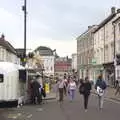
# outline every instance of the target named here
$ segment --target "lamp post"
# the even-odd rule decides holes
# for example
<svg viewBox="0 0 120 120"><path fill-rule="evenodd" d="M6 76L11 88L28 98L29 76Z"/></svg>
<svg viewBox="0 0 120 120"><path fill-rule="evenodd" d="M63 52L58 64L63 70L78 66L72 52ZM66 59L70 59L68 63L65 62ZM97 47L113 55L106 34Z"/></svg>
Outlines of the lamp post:
<svg viewBox="0 0 120 120"><path fill-rule="evenodd" d="M22 65L26 66L26 26L27 18L26 20L27 14L27 0L24 0L24 6L23 4L22 9L24 13L24 63L23 61L24 64ZM28 73L26 69L26 86L25 99L26 104L28 101L28 91L27 93L28 87Z"/></svg>
<svg viewBox="0 0 120 120"><path fill-rule="evenodd" d="M22 9L24 12L24 67L26 64L26 26L27 18L26 20L27 16L27 0L24 0L24 6L23 4Z"/></svg>

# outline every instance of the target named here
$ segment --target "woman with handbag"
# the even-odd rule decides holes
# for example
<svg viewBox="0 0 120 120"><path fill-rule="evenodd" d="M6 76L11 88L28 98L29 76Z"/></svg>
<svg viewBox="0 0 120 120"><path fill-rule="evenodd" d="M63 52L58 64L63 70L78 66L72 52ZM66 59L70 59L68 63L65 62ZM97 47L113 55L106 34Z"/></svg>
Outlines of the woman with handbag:
<svg viewBox="0 0 120 120"><path fill-rule="evenodd" d="M88 106L88 102L90 94L91 89L92 87L90 82L87 76L85 79L86 80L82 82L79 89L80 94L82 94L84 98L84 106L85 112L87 112Z"/></svg>
<svg viewBox="0 0 120 120"><path fill-rule="evenodd" d="M68 85L68 92L70 99L71 102L74 100L76 88L76 84L74 80L72 79L71 79Z"/></svg>

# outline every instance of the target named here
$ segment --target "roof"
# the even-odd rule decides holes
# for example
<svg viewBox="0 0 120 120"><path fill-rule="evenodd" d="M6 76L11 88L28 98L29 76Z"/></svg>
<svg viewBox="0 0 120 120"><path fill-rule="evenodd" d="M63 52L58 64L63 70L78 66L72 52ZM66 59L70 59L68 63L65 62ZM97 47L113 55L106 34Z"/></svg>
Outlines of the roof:
<svg viewBox="0 0 120 120"><path fill-rule="evenodd" d="M17 55L18 57L19 55L19 57L24 55L24 49L22 48L17 48L16 50L15 48Z"/></svg>
<svg viewBox="0 0 120 120"><path fill-rule="evenodd" d="M90 32L94 33L92 32L96 30L97 27L98 29L98 25L91 25L93 26L89 27L88 28L86 31L76 38L76 40L80 40L78 39L85 36L84 35L88 34Z"/></svg>
<svg viewBox="0 0 120 120"><path fill-rule="evenodd" d="M112 19L116 16L116 13L110 15L99 24L97 29L95 29L94 34L96 32L106 24Z"/></svg>
<svg viewBox="0 0 120 120"><path fill-rule="evenodd" d="M3 38L1 36L0 41L0 46L4 46L2 47L7 48L5 49L12 53L15 54L16 54L15 48L7 41Z"/></svg>
<svg viewBox="0 0 120 120"><path fill-rule="evenodd" d="M53 50L48 47L44 46L40 46L34 50L35 52L39 51L40 55L43 56L53 56Z"/></svg>

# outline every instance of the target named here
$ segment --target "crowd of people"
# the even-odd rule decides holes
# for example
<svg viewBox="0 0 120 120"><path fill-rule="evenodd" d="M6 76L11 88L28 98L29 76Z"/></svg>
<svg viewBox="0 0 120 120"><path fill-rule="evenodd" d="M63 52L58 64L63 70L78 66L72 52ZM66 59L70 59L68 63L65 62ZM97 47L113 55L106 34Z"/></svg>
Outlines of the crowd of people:
<svg viewBox="0 0 120 120"><path fill-rule="evenodd" d="M84 99L84 108L87 113L88 106L88 103L92 88L93 88L92 85L93 85L91 81L90 82L89 77L85 77L85 79L81 79L78 81L77 81L72 77L67 77L69 78L65 77L60 77L56 83L56 98L59 94L59 102L63 102L64 98L64 96L69 96L70 102L72 102L74 100L76 91L78 88L80 95L82 95ZM99 109L102 110L103 106L105 91L107 87L106 82L103 80L102 75L99 75L96 81L96 83L94 87L96 90L97 95L98 93L98 97Z"/></svg>
<svg viewBox="0 0 120 120"><path fill-rule="evenodd" d="M57 81L56 80L55 88L56 94L56 98L60 98L57 100L62 103L64 99L64 96L68 96L71 103L75 98L75 94L78 88L79 94L83 96L84 102L84 108L86 112L88 108L88 103L90 95L91 95L91 91L93 87L93 83L89 80L89 77L85 77L85 79L83 79L77 80L73 77L68 76L70 77L63 76L65 77L59 77ZM30 84L31 96L31 103L34 104L41 104L42 102L42 98L44 97L45 99L46 95L45 88L44 84L40 82L39 77L39 76L37 77L32 80L31 80ZM104 99L105 93L105 91L107 87L106 83L103 78L102 75L99 75L94 86L95 89L98 96L99 109L102 110L103 106Z"/></svg>

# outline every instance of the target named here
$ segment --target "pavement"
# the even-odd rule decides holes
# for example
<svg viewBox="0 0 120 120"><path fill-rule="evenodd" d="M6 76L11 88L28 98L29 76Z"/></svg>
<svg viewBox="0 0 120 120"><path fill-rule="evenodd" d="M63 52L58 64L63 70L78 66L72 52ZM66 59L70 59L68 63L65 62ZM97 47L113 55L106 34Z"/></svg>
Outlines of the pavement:
<svg viewBox="0 0 120 120"><path fill-rule="evenodd" d="M117 96L114 95L115 91L115 89L111 88L107 88L105 97L106 96L105 100L104 107L103 111L99 111L98 108L98 101L95 90L93 88L89 103L89 108L87 113L85 113L83 106L83 99L81 95L80 95L78 91L76 93L76 97L74 101L72 102L69 101L69 97L68 96L66 97L65 98L64 102L60 104L57 100L56 98L56 94L53 91L47 94L44 104L40 105L26 105L20 108L4 108L0 109L0 120L40 120L38 119L47 120L87 120L102 120L100 119L107 120L116 120L120 119L119 113L120 109L120 97L119 95Z"/></svg>
<svg viewBox="0 0 120 120"><path fill-rule="evenodd" d="M52 92L48 93L47 92L45 100L49 100L56 99L56 93Z"/></svg>
<svg viewBox="0 0 120 120"><path fill-rule="evenodd" d="M114 100L120 102L120 95L118 94L119 95L115 95L116 89L112 88L113 87L108 87L106 91L105 92L105 97L109 99ZM92 92L93 94L97 94L95 89L93 87Z"/></svg>
<svg viewBox="0 0 120 120"><path fill-rule="evenodd" d="M98 110L98 99L96 95L93 94L90 96L88 110L86 113L83 107L83 97L77 91L76 93L75 100L72 102L69 101L69 97L65 97L64 101L63 103L59 103L56 99L48 100L47 99L47 103L42 105L27 105L20 108L13 108L5 109L3 110L2 115L4 118L0 119L1 120L41 120L39 119L44 120L102 120L119 120L120 118L119 114L120 110L120 102L118 103L112 101L106 100L105 99L104 105L104 109L101 111Z"/></svg>

